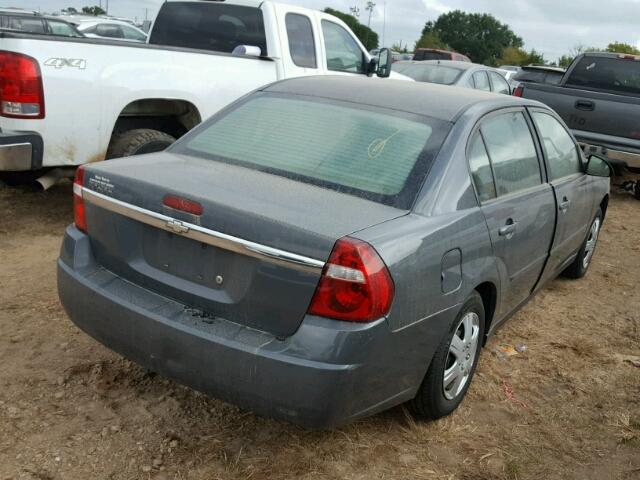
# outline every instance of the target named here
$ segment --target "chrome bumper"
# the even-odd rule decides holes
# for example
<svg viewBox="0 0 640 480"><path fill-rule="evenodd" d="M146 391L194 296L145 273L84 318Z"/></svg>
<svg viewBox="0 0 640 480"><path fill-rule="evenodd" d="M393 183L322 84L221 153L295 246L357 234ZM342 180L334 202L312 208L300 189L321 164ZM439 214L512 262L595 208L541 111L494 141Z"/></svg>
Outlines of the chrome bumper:
<svg viewBox="0 0 640 480"><path fill-rule="evenodd" d="M43 152L43 141L41 136L37 132L0 130L0 171L21 171L38 170L42 168Z"/></svg>
<svg viewBox="0 0 640 480"><path fill-rule="evenodd" d="M25 142L23 143L16 143L0 145L0 171L22 171L31 169L33 152L33 147L31 143Z"/></svg>
<svg viewBox="0 0 640 480"><path fill-rule="evenodd" d="M627 152L621 150L588 144L587 143L579 142L586 155L593 154L600 155L612 160L617 160L625 163L627 167L636 168L640 168L640 154L637 153Z"/></svg>

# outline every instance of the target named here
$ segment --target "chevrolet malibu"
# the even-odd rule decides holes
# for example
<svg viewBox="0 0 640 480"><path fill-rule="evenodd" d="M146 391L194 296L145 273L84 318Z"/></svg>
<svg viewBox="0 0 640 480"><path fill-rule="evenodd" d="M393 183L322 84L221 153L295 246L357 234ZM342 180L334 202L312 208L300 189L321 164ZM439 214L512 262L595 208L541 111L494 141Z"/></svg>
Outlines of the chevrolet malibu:
<svg viewBox="0 0 640 480"><path fill-rule="evenodd" d="M67 228L58 263L59 296L71 320L93 338L144 367L255 412L310 427L331 428L408 401L416 415L434 419L451 413L466 395L485 339L559 273L572 278L582 277L590 266L609 199L609 167L600 157L585 158L561 119L545 105L524 99L453 87L396 81L378 82L340 76L298 78L272 84L233 103L163 152L80 167L74 183L75 223Z"/></svg>

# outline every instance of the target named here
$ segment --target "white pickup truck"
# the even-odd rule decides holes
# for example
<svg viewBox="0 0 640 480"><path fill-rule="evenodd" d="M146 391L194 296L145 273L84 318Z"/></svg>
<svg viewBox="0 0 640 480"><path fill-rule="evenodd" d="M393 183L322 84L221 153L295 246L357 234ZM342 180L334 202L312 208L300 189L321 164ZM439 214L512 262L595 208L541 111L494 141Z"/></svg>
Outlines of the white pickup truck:
<svg viewBox="0 0 640 480"><path fill-rule="evenodd" d="M339 19L318 11L260 0L241 0L197 1L168 1L162 4L146 45L79 38L71 39L0 30L0 172L30 172L35 177L56 167L69 167L106 159L160 150L224 106L259 87L279 79L307 75L339 74L389 77L391 60L387 50L379 59L372 59L350 29Z"/></svg>

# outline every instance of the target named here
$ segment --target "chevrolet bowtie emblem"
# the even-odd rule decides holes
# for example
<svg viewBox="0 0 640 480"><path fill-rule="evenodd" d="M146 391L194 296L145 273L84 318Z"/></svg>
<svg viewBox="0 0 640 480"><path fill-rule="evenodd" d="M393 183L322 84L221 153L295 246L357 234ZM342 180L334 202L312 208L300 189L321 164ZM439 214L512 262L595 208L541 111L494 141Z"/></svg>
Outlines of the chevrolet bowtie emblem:
<svg viewBox="0 0 640 480"><path fill-rule="evenodd" d="M179 234L183 234L188 232L189 231L189 227L185 225L181 222L176 220L171 220L167 222L167 228L175 233Z"/></svg>

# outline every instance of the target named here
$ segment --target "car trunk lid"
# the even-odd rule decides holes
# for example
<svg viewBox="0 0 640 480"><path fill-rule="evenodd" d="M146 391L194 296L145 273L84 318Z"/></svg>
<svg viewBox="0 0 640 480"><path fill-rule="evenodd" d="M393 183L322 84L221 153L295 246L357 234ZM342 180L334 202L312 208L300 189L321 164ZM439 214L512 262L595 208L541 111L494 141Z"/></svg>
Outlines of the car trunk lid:
<svg viewBox="0 0 640 480"><path fill-rule="evenodd" d="M285 337L295 332L306 312L321 274L322 267L338 238L408 213L402 210L349 195L255 170L213 161L166 153L160 153L108 162L86 168L84 183L88 230L96 260L106 268L132 282L181 302L195 315L214 321L220 318ZM166 206L163 202L167 195L190 201L202 207L202 213L197 215Z"/></svg>

